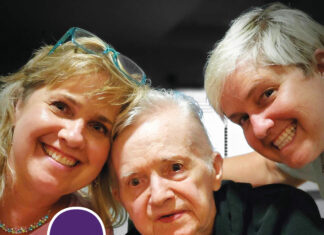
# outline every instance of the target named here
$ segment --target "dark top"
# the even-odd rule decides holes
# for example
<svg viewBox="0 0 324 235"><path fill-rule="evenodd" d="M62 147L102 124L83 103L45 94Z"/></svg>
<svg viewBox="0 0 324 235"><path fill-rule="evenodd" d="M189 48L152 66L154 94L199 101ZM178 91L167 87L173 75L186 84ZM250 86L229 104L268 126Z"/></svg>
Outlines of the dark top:
<svg viewBox="0 0 324 235"><path fill-rule="evenodd" d="M214 195L217 211L212 234L225 235L315 235L324 234L324 222L321 218L317 207L313 199L308 194L303 191L290 186L279 184L268 185L254 188L249 184L239 183L235 183L231 181L223 181L222 186L219 191L215 192ZM137 235L139 234L135 227L130 223L128 235Z"/></svg>

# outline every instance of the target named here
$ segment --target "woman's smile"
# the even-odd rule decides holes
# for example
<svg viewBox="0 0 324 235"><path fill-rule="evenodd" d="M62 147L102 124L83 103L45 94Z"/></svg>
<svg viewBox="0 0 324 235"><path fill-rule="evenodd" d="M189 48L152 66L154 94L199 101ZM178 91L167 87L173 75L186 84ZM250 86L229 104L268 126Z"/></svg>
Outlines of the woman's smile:
<svg viewBox="0 0 324 235"><path fill-rule="evenodd" d="M286 146L290 143L291 143L293 139L296 134L297 124L294 122L292 123L282 131L280 135L273 141L273 145L280 150Z"/></svg>
<svg viewBox="0 0 324 235"><path fill-rule="evenodd" d="M24 102L17 104L15 129L12 148L11 159L18 159L11 162L12 166L15 170L20 172L22 178L36 187L43 185L48 190L52 187L53 193L68 193L84 186L91 182L100 172L107 158L110 146L110 141L109 136L113 121L117 115L119 108L104 103L100 103L96 98L84 95L89 91L90 83L93 87L102 85L100 74L98 76L96 85L93 81L94 77L87 79L79 76L72 78L63 85L51 89L44 87L37 90ZM48 158L38 158L39 154L45 155ZM83 86L78 86L81 80ZM69 177L69 182L65 179Z"/></svg>
<svg viewBox="0 0 324 235"><path fill-rule="evenodd" d="M79 162L80 161L76 159L61 152L56 150L54 147L47 145L43 143L42 142L42 147L45 153L57 162L65 166L72 167L76 166Z"/></svg>

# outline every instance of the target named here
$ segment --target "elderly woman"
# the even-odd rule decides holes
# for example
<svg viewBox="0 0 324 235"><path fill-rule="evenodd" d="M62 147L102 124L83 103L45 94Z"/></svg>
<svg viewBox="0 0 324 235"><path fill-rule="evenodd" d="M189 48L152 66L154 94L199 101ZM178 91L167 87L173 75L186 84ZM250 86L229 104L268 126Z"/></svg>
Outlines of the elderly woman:
<svg viewBox="0 0 324 235"><path fill-rule="evenodd" d="M237 18L233 23L223 39L217 43L216 47L211 53L205 69L205 87L209 101L218 114L229 119L242 127L245 137L250 146L263 156L254 153L225 160L224 165L224 178L248 182L257 185L282 182L296 185L306 180L318 182L322 197L324 197L324 89L324 27L316 22L302 11L289 8L277 2L265 8L255 8Z"/></svg>
<svg viewBox="0 0 324 235"><path fill-rule="evenodd" d="M112 231L111 226L118 219L118 215L110 213L109 207L114 207L111 201L109 192L103 195L98 176L106 162L111 143L111 131L117 115L127 111L145 89L145 74L132 60L114 50L113 48L91 33L79 28L71 28L55 46L45 46L38 50L32 59L16 73L0 78L3 84L0 95L0 175L1 179L0 190L0 234L17 234L21 233L36 234L46 234L48 222L55 213L64 208L71 206L84 206L95 210L101 217L107 228L108 234ZM87 185L90 197L84 198L79 190Z"/></svg>

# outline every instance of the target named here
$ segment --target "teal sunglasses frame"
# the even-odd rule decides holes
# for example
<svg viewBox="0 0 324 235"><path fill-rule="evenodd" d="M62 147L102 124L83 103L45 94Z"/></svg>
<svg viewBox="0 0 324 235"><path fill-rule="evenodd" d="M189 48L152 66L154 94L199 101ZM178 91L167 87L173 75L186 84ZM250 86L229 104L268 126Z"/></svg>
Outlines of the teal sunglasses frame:
<svg viewBox="0 0 324 235"><path fill-rule="evenodd" d="M126 78L139 85L142 85L146 83L146 75L139 65L137 65L134 61L122 54L115 50L114 48L94 34L86 30L76 27L72 27L61 37L53 47L48 54L49 55L53 54L56 49L70 38L71 38L72 43L86 52L90 54L101 54L105 55L109 53L113 53L112 54L111 58L113 63L116 67ZM77 42L76 38L75 37L75 33L76 31L80 31L84 34L98 39L104 44L106 48L101 52L97 52L92 50ZM119 54L125 58L130 62L137 67L139 71L141 71L142 75L141 79L137 80L125 73L118 63L118 58Z"/></svg>

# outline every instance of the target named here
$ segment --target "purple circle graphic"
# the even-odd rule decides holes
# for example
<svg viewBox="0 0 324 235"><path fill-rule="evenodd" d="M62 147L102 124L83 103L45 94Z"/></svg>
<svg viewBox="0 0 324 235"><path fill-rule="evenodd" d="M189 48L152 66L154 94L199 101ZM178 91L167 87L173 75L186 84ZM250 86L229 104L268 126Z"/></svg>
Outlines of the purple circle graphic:
<svg viewBox="0 0 324 235"><path fill-rule="evenodd" d="M63 210L57 213L53 218L49 226L48 235L71 235L75 234L80 235L106 235L104 229L103 224L99 216L92 211L86 208L78 207L71 207Z"/></svg>

